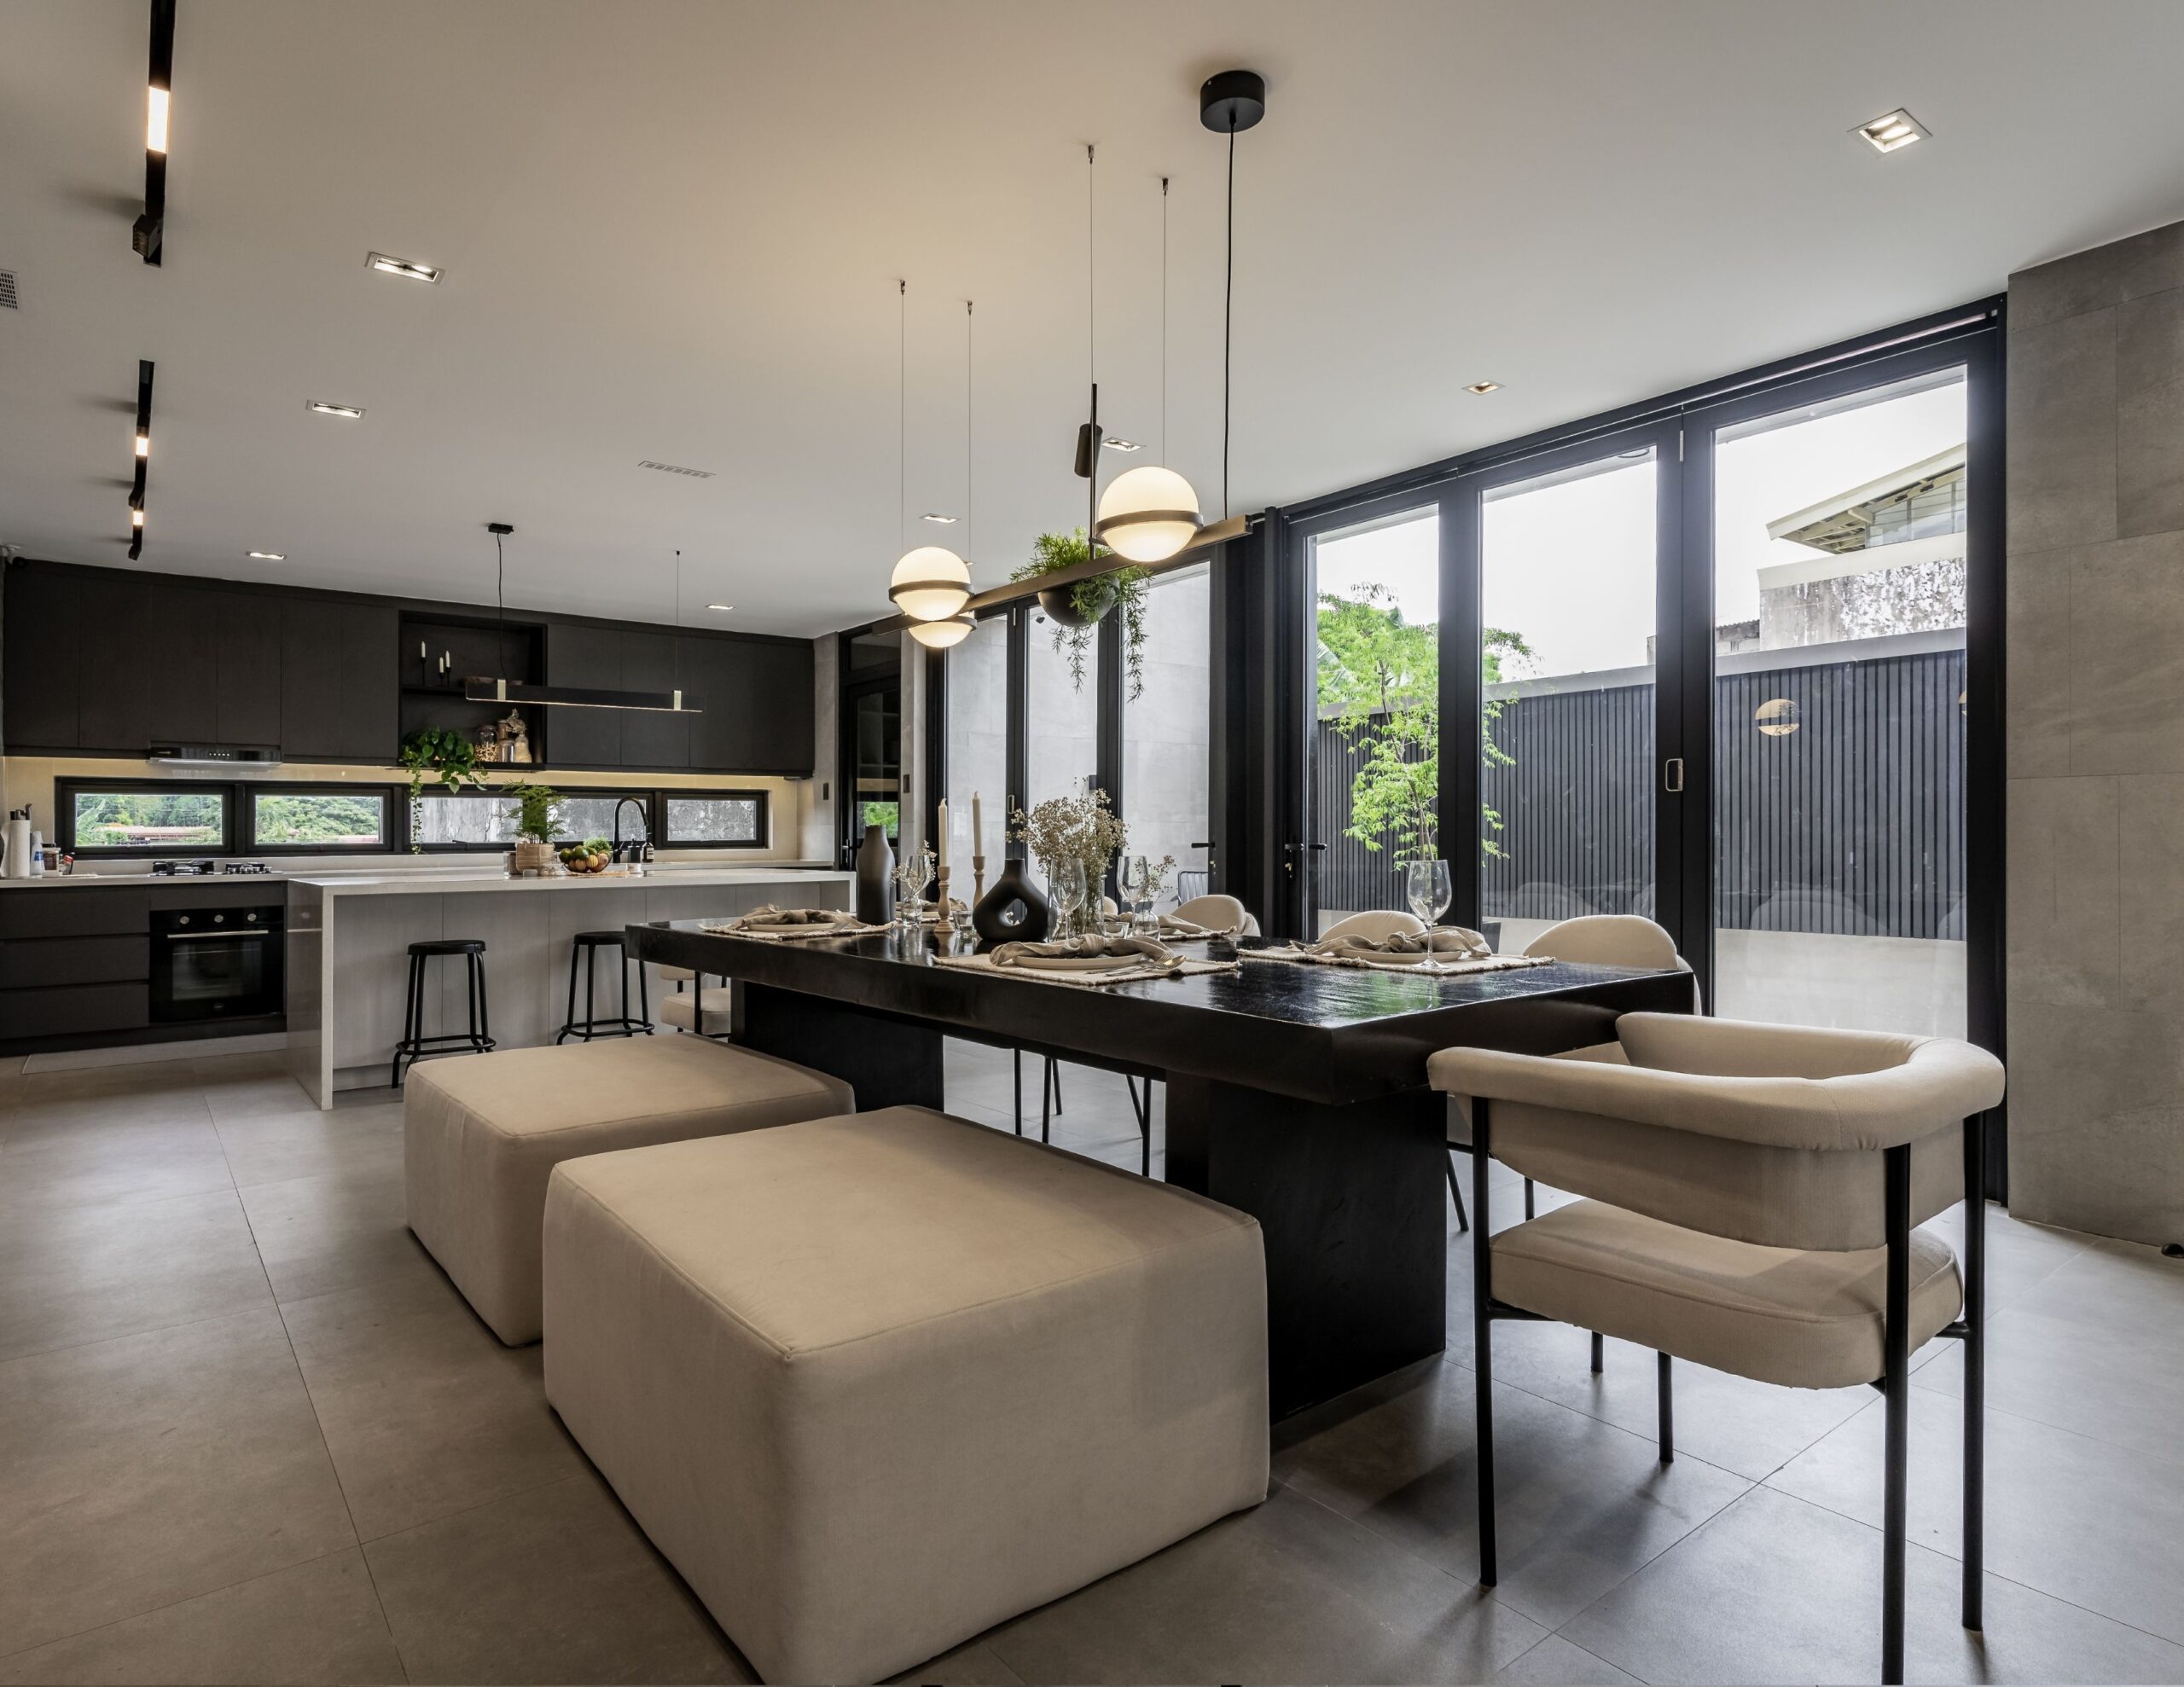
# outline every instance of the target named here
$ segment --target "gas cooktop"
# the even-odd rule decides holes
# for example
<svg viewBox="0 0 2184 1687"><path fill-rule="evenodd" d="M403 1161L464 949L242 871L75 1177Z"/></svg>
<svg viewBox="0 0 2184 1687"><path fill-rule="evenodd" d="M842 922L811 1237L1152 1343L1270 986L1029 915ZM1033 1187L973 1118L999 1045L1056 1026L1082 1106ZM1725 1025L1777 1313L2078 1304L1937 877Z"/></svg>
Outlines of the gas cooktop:
<svg viewBox="0 0 2184 1687"><path fill-rule="evenodd" d="M208 858L195 861L162 861L155 862L151 871L154 876L186 877L226 875L264 875L272 871L263 861L216 861Z"/></svg>

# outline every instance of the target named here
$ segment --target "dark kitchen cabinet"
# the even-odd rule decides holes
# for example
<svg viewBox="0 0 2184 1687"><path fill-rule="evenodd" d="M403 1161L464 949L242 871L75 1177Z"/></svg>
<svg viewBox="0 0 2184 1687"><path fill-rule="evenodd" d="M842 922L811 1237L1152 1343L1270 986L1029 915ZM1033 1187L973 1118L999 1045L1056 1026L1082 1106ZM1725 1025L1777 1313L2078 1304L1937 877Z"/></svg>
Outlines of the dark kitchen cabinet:
<svg viewBox="0 0 2184 1687"><path fill-rule="evenodd" d="M10 751L78 749L79 743L79 683L87 656L98 676L137 658L134 651L79 648L80 589L75 578L11 566L6 572L4 615L4 696L0 698L0 733Z"/></svg>
<svg viewBox="0 0 2184 1687"><path fill-rule="evenodd" d="M279 746L282 731L283 643L281 601L274 597L229 593L219 601L215 742L228 745Z"/></svg>
<svg viewBox="0 0 2184 1687"><path fill-rule="evenodd" d="M284 759L293 761L364 761L391 763L398 748L398 612L392 607L292 599L282 603L280 745Z"/></svg>
<svg viewBox="0 0 2184 1687"><path fill-rule="evenodd" d="M84 687L79 701L79 747L85 751L142 757L151 741L152 730L146 653L156 637L150 577L117 571L101 571L81 580L77 626L78 647L90 653L94 682Z"/></svg>
<svg viewBox="0 0 2184 1687"><path fill-rule="evenodd" d="M702 712L692 717L690 768L701 772L809 776L814 765L815 710L813 658L810 646L684 636L680 641L683 689L698 699Z"/></svg>
<svg viewBox="0 0 2184 1687"><path fill-rule="evenodd" d="M219 636L223 607L227 595L198 586L160 579L154 583L150 598L154 635L142 656L146 669L152 739L160 745L218 742Z"/></svg>
<svg viewBox="0 0 2184 1687"><path fill-rule="evenodd" d="M398 749L398 611L392 605L342 605L340 640L343 728L340 759L392 764Z"/></svg>
<svg viewBox="0 0 2184 1687"><path fill-rule="evenodd" d="M556 623L548 631L546 679L549 685L613 691L621 687L621 635L612 629ZM620 766L620 710L556 705L546 728L546 754L553 766L612 768Z"/></svg>
<svg viewBox="0 0 2184 1687"><path fill-rule="evenodd" d="M627 768L683 769L690 767L692 718L689 715L649 710L620 710L620 764ZM679 639L671 633L620 633L621 687L624 691L671 693L684 686L677 677Z"/></svg>

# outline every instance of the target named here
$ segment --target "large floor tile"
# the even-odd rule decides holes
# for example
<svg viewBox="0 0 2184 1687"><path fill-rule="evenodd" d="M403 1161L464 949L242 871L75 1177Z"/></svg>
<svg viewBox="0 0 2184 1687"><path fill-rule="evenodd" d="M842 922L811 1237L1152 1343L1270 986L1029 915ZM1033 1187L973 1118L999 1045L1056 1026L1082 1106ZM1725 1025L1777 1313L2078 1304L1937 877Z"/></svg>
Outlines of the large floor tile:
<svg viewBox="0 0 2184 1687"><path fill-rule="evenodd" d="M238 1191L276 1299L285 1303L386 1282L404 1283L440 1273L406 1227L404 1181L398 1168L390 1172L297 1179L249 1186Z"/></svg>
<svg viewBox="0 0 2184 1687"><path fill-rule="evenodd" d="M1635 1678L1558 1635L1549 1635L1491 1678L1493 1682L1513 1687L1637 1687Z"/></svg>
<svg viewBox="0 0 2184 1687"><path fill-rule="evenodd" d="M211 1192L130 1203L20 1208L0 1218L0 1359L224 1316L272 1304L270 1290L235 1191L224 1187ZM0 1180L9 1175L6 1156L0 1156Z"/></svg>
<svg viewBox="0 0 2184 1687"><path fill-rule="evenodd" d="M288 1068L285 1052L201 1058L193 1064L192 1079L205 1097L211 1116L218 1122L316 1108L306 1092Z"/></svg>
<svg viewBox="0 0 2184 1687"><path fill-rule="evenodd" d="M348 1512L276 1311L270 1309L13 1360L0 1366L0 1655L130 1617L354 1545Z"/></svg>
<svg viewBox="0 0 2184 1687"><path fill-rule="evenodd" d="M438 1270L420 1270L407 1278L288 1303L282 1308L301 1371L362 1538L366 1540L556 1481L588 1467L543 1399L540 1348L504 1348Z"/></svg>
<svg viewBox="0 0 2184 1687"><path fill-rule="evenodd" d="M1564 1638L1648 1683L1798 1683L1876 1679L1879 1666L1881 1539L1878 1530L1765 1487L1756 1489L1562 1628ZM1959 1565L1941 1555L1914 1546L1907 1553L1907 1680L1919 1682L2162 1682L2184 1674L2184 1653L2164 1641L1991 1574L1985 1580L1984 1635L1960 1627Z"/></svg>
<svg viewBox="0 0 2184 1687"><path fill-rule="evenodd" d="M1544 1629L1495 1598L1429 1566L1368 1530L1280 1487L1263 1505L1224 1520L1150 1558L991 1632L985 1638L1006 1665L1027 1681L1122 1684L1190 1682L1468 1682L1483 1680L1544 1637Z"/></svg>
<svg viewBox="0 0 2184 1687"><path fill-rule="evenodd" d="M1510 1388L1495 1388L1498 1599L1553 1629L1746 1491L1750 1482L1689 1456L1663 1466L1655 1441ZM1467 1369L1431 1360L1285 1424L1275 1472L1286 1485L1360 1522L1462 1581L1474 1579L1478 1561L1475 1377Z"/></svg>
<svg viewBox="0 0 2184 1687"><path fill-rule="evenodd" d="M588 1467L572 1477L369 1543L364 1550L410 1681L420 1683L747 1682L756 1678L680 1580L652 1548L603 1483Z"/></svg>
<svg viewBox="0 0 2184 1687"><path fill-rule="evenodd" d="M1990 1409L1986 1422L1986 1566L1998 1574L2173 1640L2184 1642L2184 1452L2139 1452ZM1943 1554L1955 1555L1960 1537L1961 1406L1955 1397L1914 1388L1908 1460L1908 1538ZM1885 1416L1878 1401L1771 1477L1769 1486L1877 1527L1882 1514Z"/></svg>
<svg viewBox="0 0 2184 1687"><path fill-rule="evenodd" d="M42 1108L15 1122L0 1151L0 1224L62 1206L113 1205L229 1189L233 1182L217 1134L199 1101L187 1105L68 1104L65 1108Z"/></svg>
<svg viewBox="0 0 2184 1687"><path fill-rule="evenodd" d="M323 1111L305 1105L216 1119L216 1130L235 1186L241 1188L299 1178L399 1174L403 1168L404 1140L401 1105L394 1104Z"/></svg>
<svg viewBox="0 0 2184 1687"><path fill-rule="evenodd" d="M0 1660L0 1684L80 1684L127 1687L132 1684L257 1684L369 1687L404 1679L403 1670L361 1552L353 1548Z"/></svg>

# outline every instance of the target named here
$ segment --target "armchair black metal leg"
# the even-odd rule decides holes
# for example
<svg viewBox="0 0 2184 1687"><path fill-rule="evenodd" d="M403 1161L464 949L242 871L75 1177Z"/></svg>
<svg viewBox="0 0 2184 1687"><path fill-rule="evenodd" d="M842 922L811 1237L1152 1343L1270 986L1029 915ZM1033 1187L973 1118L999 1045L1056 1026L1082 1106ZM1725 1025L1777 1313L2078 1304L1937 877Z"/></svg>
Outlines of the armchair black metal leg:
<svg viewBox="0 0 2184 1687"><path fill-rule="evenodd" d="M1021 1077L1022 1052L1020 1048L1012 1051L1013 1064L1015 1133L1020 1138L1024 1133L1024 1113L1021 1093Z"/></svg>
<svg viewBox="0 0 2184 1687"><path fill-rule="evenodd" d="M644 1026L644 1034L649 1036L655 1034L649 1013L648 991L644 963L641 960L636 960L635 965L637 977L640 1017ZM702 1034L701 1021L698 1027Z"/></svg>
<svg viewBox="0 0 2184 1687"><path fill-rule="evenodd" d="M1966 1191L1963 1373L1963 1447L1961 1550L1963 1626L1983 1630L1984 1536L1984 1450L1985 1217L1984 1204L1986 1117L1983 1116L1965 1121L1964 1152Z"/></svg>
<svg viewBox="0 0 2184 1687"><path fill-rule="evenodd" d="M1051 1056L1047 1058L1046 1070L1047 1080L1051 1087L1054 1114L1058 1116L1064 1111L1058 1061Z"/></svg>
<svg viewBox="0 0 2184 1687"><path fill-rule="evenodd" d="M1600 1332L1595 1331L1590 1335L1590 1372L1595 1376L1604 1372L1604 1337Z"/></svg>
<svg viewBox="0 0 2184 1687"><path fill-rule="evenodd" d="M1042 1124L1041 1139L1043 1142L1051 1142L1050 1129L1055 1088L1053 1080L1053 1058L1048 1056L1042 1078Z"/></svg>
<svg viewBox="0 0 2184 1687"><path fill-rule="evenodd" d="M1473 1197L1478 1215L1472 1228L1475 1364L1475 1426L1478 1513L1479 1586L1493 1586L1498 1579L1496 1545L1491 1384L1491 1268L1489 1240L1490 1109L1484 1098L1473 1099L1472 1173Z"/></svg>
<svg viewBox="0 0 2184 1687"><path fill-rule="evenodd" d="M1658 1437L1659 1461L1665 1465L1674 1460L1671 1356L1665 1352L1657 1352L1658 1402ZM1594 1336L1595 1371L1600 1368L1601 1336L1597 1332Z"/></svg>
<svg viewBox="0 0 2184 1687"><path fill-rule="evenodd" d="M1470 1227L1466 1207L1454 1164L1455 1148L1451 1146L1448 1151L1446 1167L1449 1187L1455 1207L1460 1233L1468 1231Z"/></svg>
<svg viewBox="0 0 2184 1687"><path fill-rule="evenodd" d="M1533 1179L1525 1177L1523 1184L1525 1218L1530 1221L1535 1215L1535 1187Z"/></svg>
<svg viewBox="0 0 2184 1687"><path fill-rule="evenodd" d="M1882 1682L1891 1687L1902 1683L1904 1666L1905 1551L1909 1382L1908 1345L1910 1181L1909 1147L1902 1145L1885 1151L1887 1255L1885 1355L1885 1433L1884 1530L1884 1606L1882 1616Z"/></svg>
<svg viewBox="0 0 2184 1687"><path fill-rule="evenodd" d="M1151 1080L1147 1080L1141 1096L1136 1078L1125 1074L1125 1081L1141 1138L1141 1175L1150 1177L1150 1122Z"/></svg>

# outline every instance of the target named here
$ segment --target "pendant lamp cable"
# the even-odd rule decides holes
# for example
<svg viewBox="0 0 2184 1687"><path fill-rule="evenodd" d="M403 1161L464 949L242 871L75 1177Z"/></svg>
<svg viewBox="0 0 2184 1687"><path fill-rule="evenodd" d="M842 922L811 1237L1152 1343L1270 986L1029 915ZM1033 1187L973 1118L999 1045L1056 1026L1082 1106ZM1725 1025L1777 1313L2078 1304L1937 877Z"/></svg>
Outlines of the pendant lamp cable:
<svg viewBox="0 0 2184 1687"><path fill-rule="evenodd" d="M677 548L674 553L674 600L673 624L679 628L680 621L682 551Z"/></svg>
<svg viewBox="0 0 2184 1687"><path fill-rule="evenodd" d="M1162 463L1169 461L1166 450L1166 432L1168 422L1168 208L1170 178L1165 175L1161 179L1163 201L1161 210L1161 339L1160 345L1161 389L1159 452Z"/></svg>
<svg viewBox="0 0 2184 1687"><path fill-rule="evenodd" d="M496 575L497 614L497 643L501 648L501 662L504 667L506 659L504 641L505 625L503 535L494 533L497 558Z"/></svg>
<svg viewBox="0 0 2184 1687"><path fill-rule="evenodd" d="M1226 273L1224 285L1223 513L1225 520L1229 515L1229 468L1231 360L1233 306L1234 178L1235 116L1232 107L1228 137Z"/></svg>
<svg viewBox="0 0 2184 1687"><path fill-rule="evenodd" d="M898 279L898 541L907 551L906 440L907 437L906 405L906 277Z"/></svg>
<svg viewBox="0 0 2184 1687"><path fill-rule="evenodd" d="M966 482L964 551L967 567L974 554L973 536L973 301L966 299Z"/></svg>
<svg viewBox="0 0 2184 1687"><path fill-rule="evenodd" d="M1096 383L1096 218L1095 193L1095 147L1089 142L1086 148L1088 166L1088 378Z"/></svg>

